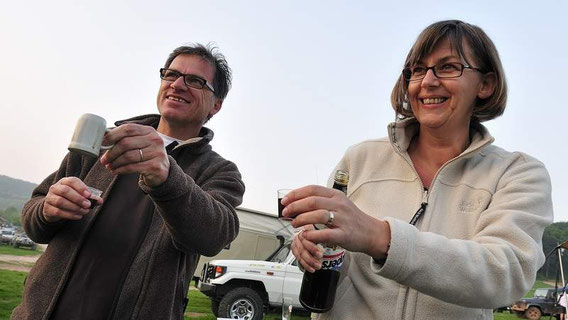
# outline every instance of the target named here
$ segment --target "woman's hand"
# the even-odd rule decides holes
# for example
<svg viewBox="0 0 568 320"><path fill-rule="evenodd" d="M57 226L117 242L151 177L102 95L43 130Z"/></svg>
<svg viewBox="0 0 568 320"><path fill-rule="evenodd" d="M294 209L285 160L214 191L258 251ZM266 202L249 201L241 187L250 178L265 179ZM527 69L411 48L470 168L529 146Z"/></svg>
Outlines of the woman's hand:
<svg viewBox="0 0 568 320"><path fill-rule="evenodd" d="M307 225L301 229L301 231L294 236L291 248L294 255L302 267L307 271L312 273L321 268L321 260L323 256L323 251L321 246L319 246L303 237L303 233L307 230L314 230L314 227L311 225Z"/></svg>
<svg viewBox="0 0 568 320"><path fill-rule="evenodd" d="M283 211L283 217L293 218L292 225L296 228L304 227L304 231L294 241L294 254L299 260L304 261L303 266L308 270L318 266L306 253L311 253L313 259L315 255L314 243L323 243L331 245L338 245L350 251L366 253L374 258L385 258L390 240L390 228L387 222L373 218L363 212L341 191L314 185L311 185L290 191L281 203L286 207ZM329 227L318 231L307 227L316 224L323 224ZM333 222L329 224L330 212L333 212Z"/></svg>

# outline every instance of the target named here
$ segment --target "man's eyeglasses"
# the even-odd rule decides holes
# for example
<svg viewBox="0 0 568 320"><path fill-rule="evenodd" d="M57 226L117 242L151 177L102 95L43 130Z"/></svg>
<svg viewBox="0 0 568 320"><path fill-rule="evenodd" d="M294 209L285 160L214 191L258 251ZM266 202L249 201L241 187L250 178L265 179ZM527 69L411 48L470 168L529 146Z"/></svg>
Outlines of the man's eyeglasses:
<svg viewBox="0 0 568 320"><path fill-rule="evenodd" d="M405 80L408 81L415 81L424 79L429 69L431 69L436 77L442 79L455 78L460 77L463 73L464 68L470 69L482 72L482 70L474 67L457 62L445 62L430 67L420 66L416 66L409 68L405 68L402 73Z"/></svg>
<svg viewBox="0 0 568 320"><path fill-rule="evenodd" d="M202 78L195 75L189 74L183 74L175 70L162 68L160 70L160 78L165 81L172 82L176 81L179 77L183 77L184 82L186 86L197 89L203 89L204 87L210 90L211 92L215 93L215 92L211 84L206 80Z"/></svg>

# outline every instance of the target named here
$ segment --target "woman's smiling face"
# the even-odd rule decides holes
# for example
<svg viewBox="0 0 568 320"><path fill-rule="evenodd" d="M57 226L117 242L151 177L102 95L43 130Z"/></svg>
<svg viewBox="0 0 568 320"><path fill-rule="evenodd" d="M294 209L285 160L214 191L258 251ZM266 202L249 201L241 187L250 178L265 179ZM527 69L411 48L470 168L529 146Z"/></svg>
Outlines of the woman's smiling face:
<svg viewBox="0 0 568 320"><path fill-rule="evenodd" d="M486 98L493 92L494 86L489 84L491 88L487 87L486 76L475 69L464 68L461 76L456 78L442 79L436 77L431 69L427 71L426 75L423 80L409 81L408 86L408 97L414 115L420 124L426 128L446 130L450 133L463 128L468 128L477 98ZM434 48L430 54L420 59L417 64L418 66L429 67L451 62L456 62L473 67L477 67L476 60L471 55L471 51L468 42L464 41L463 46L466 62L451 45L450 40L442 39Z"/></svg>

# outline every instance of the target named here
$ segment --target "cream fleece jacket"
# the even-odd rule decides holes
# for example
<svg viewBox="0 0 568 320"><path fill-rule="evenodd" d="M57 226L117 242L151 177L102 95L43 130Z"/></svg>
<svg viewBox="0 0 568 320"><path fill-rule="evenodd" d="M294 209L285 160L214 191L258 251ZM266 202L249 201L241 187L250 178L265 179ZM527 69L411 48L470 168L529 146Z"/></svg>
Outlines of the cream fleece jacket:
<svg viewBox="0 0 568 320"><path fill-rule="evenodd" d="M378 320L445 319L493 319L492 309L509 304L521 297L533 286L538 269L545 263L541 244L544 228L553 221L550 178L543 164L525 153L507 151L492 145L493 139L481 124L472 129L472 143L462 154L446 163L437 173L426 193L407 152L411 139L418 131L418 124L413 118L389 124L389 138L365 141L349 148L336 168L349 171L348 197L363 211L376 218L388 220L391 230L391 244L385 264L379 264L366 254L349 252L343 267L333 309L319 319L374 319ZM427 203L425 211L415 226L408 223L423 203Z"/></svg>

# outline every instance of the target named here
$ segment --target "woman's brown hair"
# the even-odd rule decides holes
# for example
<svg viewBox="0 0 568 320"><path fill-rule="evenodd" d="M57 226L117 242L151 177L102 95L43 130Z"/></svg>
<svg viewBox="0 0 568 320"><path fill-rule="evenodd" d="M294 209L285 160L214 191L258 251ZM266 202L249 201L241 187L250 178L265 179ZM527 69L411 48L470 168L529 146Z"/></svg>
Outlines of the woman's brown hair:
<svg viewBox="0 0 568 320"><path fill-rule="evenodd" d="M496 47L484 31L479 27L457 20L447 20L434 23L429 26L421 33L411 49L405 61L404 68L412 67L417 64L419 60L430 54L438 43L444 39L448 39L452 47L456 49L460 57L469 64L464 51L464 44L465 40L471 49L471 55L482 73L494 73L496 80L495 90L491 96L485 99L478 99L473 110L472 121L481 122L493 119L503 114L506 105L507 95L507 86L503 69ZM402 71L391 93L391 104L399 119L414 117L408 101L408 82L403 78Z"/></svg>

